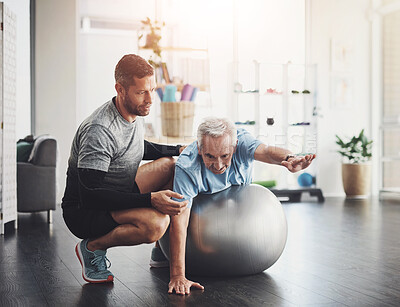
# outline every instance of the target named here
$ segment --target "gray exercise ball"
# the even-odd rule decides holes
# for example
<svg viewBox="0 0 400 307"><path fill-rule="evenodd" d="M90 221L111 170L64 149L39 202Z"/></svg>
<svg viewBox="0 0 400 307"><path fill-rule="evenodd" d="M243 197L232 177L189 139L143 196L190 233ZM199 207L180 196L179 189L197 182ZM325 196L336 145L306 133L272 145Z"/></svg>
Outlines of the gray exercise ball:
<svg viewBox="0 0 400 307"><path fill-rule="evenodd" d="M201 194L194 198L189 222L186 246L186 272L190 275L217 276L234 276L254 274L264 271L276 262L284 250L287 238L287 221L281 204L274 194L266 188L259 185L243 185L241 186L233 186L215 194ZM169 229L159 242L163 252L169 259Z"/></svg>

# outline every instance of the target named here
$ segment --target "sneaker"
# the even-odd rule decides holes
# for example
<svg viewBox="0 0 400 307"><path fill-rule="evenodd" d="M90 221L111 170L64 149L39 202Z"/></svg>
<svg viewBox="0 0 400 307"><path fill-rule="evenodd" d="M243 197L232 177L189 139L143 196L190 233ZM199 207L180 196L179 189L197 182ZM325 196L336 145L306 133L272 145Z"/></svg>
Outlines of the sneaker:
<svg viewBox="0 0 400 307"><path fill-rule="evenodd" d="M151 254L150 265L151 267L156 268L160 268L169 267L169 262L162 251L159 247L153 247Z"/></svg>
<svg viewBox="0 0 400 307"><path fill-rule="evenodd" d="M106 251L101 250L97 250L93 252L87 249L87 245L88 239L85 239L76 245L75 251L78 258L82 266L82 276L84 280L90 283L96 283L113 282L114 277L112 273L108 269L111 265L110 261L106 258ZM108 266L106 262L108 262Z"/></svg>

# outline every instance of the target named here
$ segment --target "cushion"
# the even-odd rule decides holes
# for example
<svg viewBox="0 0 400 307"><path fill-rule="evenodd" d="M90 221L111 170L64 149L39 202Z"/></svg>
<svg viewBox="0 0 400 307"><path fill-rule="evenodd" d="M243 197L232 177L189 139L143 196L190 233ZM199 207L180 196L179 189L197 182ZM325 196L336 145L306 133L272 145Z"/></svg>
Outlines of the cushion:
<svg viewBox="0 0 400 307"><path fill-rule="evenodd" d="M28 162L29 157L33 147L33 143L31 143L24 141L19 141L21 142L17 143L17 162Z"/></svg>
<svg viewBox="0 0 400 307"><path fill-rule="evenodd" d="M47 166L56 166L56 162L57 150L56 140L52 137L48 135L41 135L36 138L33 144L32 150L28 159L28 162L36 165Z"/></svg>

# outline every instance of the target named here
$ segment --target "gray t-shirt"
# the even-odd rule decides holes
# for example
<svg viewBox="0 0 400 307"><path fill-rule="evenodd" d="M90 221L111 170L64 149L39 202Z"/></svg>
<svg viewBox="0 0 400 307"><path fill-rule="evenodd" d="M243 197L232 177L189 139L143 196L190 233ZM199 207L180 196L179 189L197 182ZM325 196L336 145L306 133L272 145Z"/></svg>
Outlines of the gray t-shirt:
<svg viewBox="0 0 400 307"><path fill-rule="evenodd" d="M99 108L80 125L72 143L71 154L69 160L69 167L75 173L79 167L107 172L103 182L103 187L118 191L131 192L133 187L137 171L144 154L144 119L138 116L133 123L128 122L121 116L112 99Z"/></svg>

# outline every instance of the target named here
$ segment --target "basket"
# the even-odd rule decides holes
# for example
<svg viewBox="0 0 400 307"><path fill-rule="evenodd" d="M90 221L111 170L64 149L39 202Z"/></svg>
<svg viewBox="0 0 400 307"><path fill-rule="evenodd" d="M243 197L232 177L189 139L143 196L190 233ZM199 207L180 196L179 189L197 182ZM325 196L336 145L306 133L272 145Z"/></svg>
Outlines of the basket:
<svg viewBox="0 0 400 307"><path fill-rule="evenodd" d="M179 102L162 102L161 105L162 134L165 136L176 137L192 136L193 132L193 123L195 104L189 101L181 101Z"/></svg>

